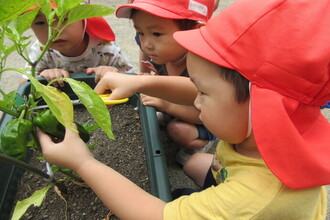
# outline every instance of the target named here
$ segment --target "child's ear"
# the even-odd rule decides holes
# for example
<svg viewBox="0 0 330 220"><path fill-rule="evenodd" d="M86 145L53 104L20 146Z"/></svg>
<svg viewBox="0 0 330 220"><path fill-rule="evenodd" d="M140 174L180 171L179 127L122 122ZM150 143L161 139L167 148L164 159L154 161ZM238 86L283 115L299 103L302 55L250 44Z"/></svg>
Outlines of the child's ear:
<svg viewBox="0 0 330 220"><path fill-rule="evenodd" d="M205 26L205 24L207 23L198 21L197 23L196 21L195 29L197 29L203 26Z"/></svg>

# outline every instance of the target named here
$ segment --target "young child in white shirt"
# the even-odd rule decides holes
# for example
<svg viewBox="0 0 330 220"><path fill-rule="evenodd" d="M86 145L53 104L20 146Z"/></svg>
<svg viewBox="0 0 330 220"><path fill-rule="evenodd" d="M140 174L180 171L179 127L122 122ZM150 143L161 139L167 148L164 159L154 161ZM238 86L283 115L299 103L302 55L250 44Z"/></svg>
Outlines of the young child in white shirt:
<svg viewBox="0 0 330 220"><path fill-rule="evenodd" d="M115 35L111 28L104 18L100 17L92 17L72 23L66 27L58 38L53 42L36 67L37 75L45 77L49 81L58 78L65 77L69 77L70 73L81 73L86 72L88 67L107 66L110 70L122 72L134 72L132 66L122 52L121 48L115 43ZM39 12L31 25L33 31L38 40L31 46L31 50L29 56L32 61L35 61L41 53L48 40L48 26L46 18L41 12ZM65 82L59 81L53 84L55 86L63 86ZM26 81L27 77L23 76L22 82ZM57 7L55 3L51 2L53 7ZM58 24L56 20L53 24L54 25ZM35 7L29 10L35 9Z"/></svg>

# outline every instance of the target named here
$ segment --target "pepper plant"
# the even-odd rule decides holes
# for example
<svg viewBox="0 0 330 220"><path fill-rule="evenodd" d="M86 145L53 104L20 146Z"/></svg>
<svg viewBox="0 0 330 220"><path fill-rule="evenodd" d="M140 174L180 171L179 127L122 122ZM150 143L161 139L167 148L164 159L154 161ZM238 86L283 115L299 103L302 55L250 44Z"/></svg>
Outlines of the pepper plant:
<svg viewBox="0 0 330 220"><path fill-rule="evenodd" d="M72 126L74 119L73 105L67 94L49 84L58 80L62 80L69 84L74 92L95 120L98 126L106 133L109 138L114 138L112 133L110 116L107 108L100 97L94 92L90 86L83 82L80 82L70 78L62 78L54 80L47 85L41 84L36 78L36 66L53 41L56 40L66 26L76 21L91 17L100 17L113 13L113 9L103 5L85 4L80 4L82 0L52 0L59 7L53 8L49 0L0 0L0 76L7 71L16 71L27 76L31 84L30 94L23 104L18 105L14 102L17 97L16 91L5 93L0 87L0 92L3 97L0 101L0 110L6 114L12 115L13 119L9 120L0 135L0 160L34 172L39 175L47 178L50 176L24 162L25 155L28 147L34 150L40 150L35 133L36 126L42 129L42 125L46 125L44 130L51 134L57 136L46 129L53 126L59 128L63 135L57 138L63 138L64 127L75 130ZM31 36L27 36L26 32L30 27L35 17L40 11L46 16L49 28L48 41L44 47L43 51L35 61L30 60L28 53L28 48ZM18 204L18 212L14 213L13 219L18 219L30 205L36 203L41 202L51 186L51 185L40 190L29 198L30 202L26 201L23 206ZM16 51L31 67L30 69L24 68L15 68L6 66L6 61L9 55ZM34 109L38 104L41 99L48 104L49 110L38 110ZM72 173L67 170L56 167L53 170L59 170L71 177L75 177ZM4 45L5 38L13 42L9 45ZM56 28L52 24L56 18L58 21ZM80 133L86 132L78 125L78 129ZM45 119L45 113L51 118ZM95 126L86 131L95 130ZM30 10L29 9L37 5L36 9ZM56 184L56 180L52 180L52 184ZM65 17L69 18L64 23Z"/></svg>

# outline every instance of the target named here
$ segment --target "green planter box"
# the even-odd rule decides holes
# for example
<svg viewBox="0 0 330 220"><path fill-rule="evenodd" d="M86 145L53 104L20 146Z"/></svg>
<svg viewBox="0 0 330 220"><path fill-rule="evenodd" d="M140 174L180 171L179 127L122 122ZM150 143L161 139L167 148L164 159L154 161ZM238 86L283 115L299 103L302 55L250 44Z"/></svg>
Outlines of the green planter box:
<svg viewBox="0 0 330 220"><path fill-rule="evenodd" d="M159 126L156 118L155 109L151 107L145 106L140 103L138 95L130 97L128 104L138 107L143 135L147 162L150 188L151 193L166 202L171 200L170 188L164 150L160 140ZM14 204L13 203L17 189L17 185L24 171L21 169L9 164L0 161L0 219L3 220L8 219ZM18 88L16 102L19 106L29 94L31 84L28 81ZM83 81L93 88L95 87L94 77L93 75L79 74L72 74L71 78L81 81ZM0 130L0 133L8 121L13 118L11 115L5 114L1 117ZM78 99L69 86L66 86L61 88L71 99ZM48 83L41 77L39 81L44 84Z"/></svg>

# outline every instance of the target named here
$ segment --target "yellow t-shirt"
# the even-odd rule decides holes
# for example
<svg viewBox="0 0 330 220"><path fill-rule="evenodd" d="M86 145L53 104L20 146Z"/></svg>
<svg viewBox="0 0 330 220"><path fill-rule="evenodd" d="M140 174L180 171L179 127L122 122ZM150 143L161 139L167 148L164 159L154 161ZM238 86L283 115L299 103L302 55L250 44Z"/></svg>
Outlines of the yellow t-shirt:
<svg viewBox="0 0 330 220"><path fill-rule="evenodd" d="M220 141L216 151L216 158L219 163L215 162L212 167L219 172L214 172L217 181L224 181L217 186L208 188L200 192L194 193L189 196L183 196L169 203L165 206L164 215L164 220L180 220L178 219L197 220L205 219L212 220L218 219L235 220L257 219L266 220L289 220L326 219L327 204L326 191L325 186L298 190L293 190L285 186L267 167L262 159L258 159L247 157L236 152L230 144ZM313 174L307 173L305 175L311 175L311 179Z"/></svg>

